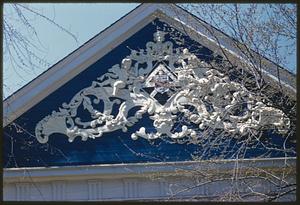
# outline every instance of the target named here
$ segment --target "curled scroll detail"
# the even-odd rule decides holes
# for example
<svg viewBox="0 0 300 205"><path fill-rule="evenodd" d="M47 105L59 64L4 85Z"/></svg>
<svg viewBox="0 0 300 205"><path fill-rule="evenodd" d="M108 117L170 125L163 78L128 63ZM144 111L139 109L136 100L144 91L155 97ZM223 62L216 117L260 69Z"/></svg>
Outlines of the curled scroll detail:
<svg viewBox="0 0 300 205"><path fill-rule="evenodd" d="M83 140L100 137L106 133L121 130L125 132L142 118L146 112L153 121L154 132L149 132L144 126L130 136L135 140L141 137L148 139L155 139L165 136L175 139L186 137L198 138L197 132L193 126L200 130L209 129L221 129L230 134L242 136L258 130L263 127L276 129L283 134L289 129L290 121L281 110L266 105L250 92L241 84L231 81L227 77L215 70L209 69L207 65L186 49L181 50L178 48L174 49L171 41L165 41L164 37L165 33L159 31L154 34L154 42L146 43L146 49L134 50L122 62L111 67L108 72L101 76L88 87L81 90L73 97L69 103L63 103L58 112L54 111L39 122L35 130L37 140L41 143L46 143L50 135L54 133L60 133L66 135L71 143L78 135ZM194 126L180 125L178 129L179 116L183 116ZM83 120L77 115L80 109L88 113L90 120ZM114 116L113 109L118 106L118 112ZM129 115L133 110L137 110L134 114Z"/></svg>

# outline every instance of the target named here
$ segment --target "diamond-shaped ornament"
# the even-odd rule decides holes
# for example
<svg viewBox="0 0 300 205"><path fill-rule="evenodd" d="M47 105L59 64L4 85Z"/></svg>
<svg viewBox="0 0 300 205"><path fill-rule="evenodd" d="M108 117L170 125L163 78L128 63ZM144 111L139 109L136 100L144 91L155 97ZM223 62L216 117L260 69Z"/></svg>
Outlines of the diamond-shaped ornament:
<svg viewBox="0 0 300 205"><path fill-rule="evenodd" d="M176 93L175 84L177 80L177 76L172 72L163 64L159 64L148 76L143 87L143 90L147 92L151 97L155 99L162 105L164 105L172 95Z"/></svg>

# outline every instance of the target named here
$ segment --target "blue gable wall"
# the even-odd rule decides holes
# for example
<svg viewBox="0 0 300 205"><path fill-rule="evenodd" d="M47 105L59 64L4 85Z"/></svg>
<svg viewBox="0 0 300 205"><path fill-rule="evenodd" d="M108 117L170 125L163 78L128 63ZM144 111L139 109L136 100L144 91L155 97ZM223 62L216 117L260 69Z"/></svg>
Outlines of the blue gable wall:
<svg viewBox="0 0 300 205"><path fill-rule="evenodd" d="M53 111L58 109L64 102L68 103L77 92L86 87L90 86L92 81L96 80L100 76L107 72L110 67L121 62L123 58L130 54L130 48L137 50L141 48L145 48L146 43L153 40L153 34L160 28L164 27L163 23L156 19L154 23L150 23L116 48L54 92L40 102L13 122L23 128L17 128L13 126L7 126L4 130L4 167L25 167L58 166L92 164L123 163L174 161L191 160L191 154L202 154L202 146L173 143L162 140L156 140L150 143L144 139L132 140L130 136L132 132L136 131L142 126L151 129L152 122L147 115L143 115L143 119L128 130L128 132L116 131L105 134L99 138L82 141L80 137L75 138L73 143L68 142L68 137L60 134L54 134L49 137L48 143L44 144L40 144L34 136L36 124L42 119ZM204 47L197 54L199 58L208 62L212 59L212 51ZM231 158L234 151L238 149L238 145L236 140L232 139L227 154L224 158ZM199 44L185 36L185 43L189 45L189 49L192 53L193 48L199 48ZM265 151L256 146L255 151L248 150L249 157L257 156ZM219 150L212 148L210 154L205 154L206 159L218 154ZM275 137L279 145L283 143L282 137ZM273 153L272 156L279 156L283 153ZM19 132L18 129L25 128Z"/></svg>

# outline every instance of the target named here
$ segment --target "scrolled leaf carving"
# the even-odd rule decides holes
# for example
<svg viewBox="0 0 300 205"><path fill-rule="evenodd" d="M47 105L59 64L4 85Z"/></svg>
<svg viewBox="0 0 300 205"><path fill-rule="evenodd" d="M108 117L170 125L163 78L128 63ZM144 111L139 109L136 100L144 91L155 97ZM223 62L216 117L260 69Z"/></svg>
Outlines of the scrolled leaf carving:
<svg viewBox="0 0 300 205"><path fill-rule="evenodd" d="M257 131L262 127L275 128L282 133L288 131L290 121L281 110L266 105L257 97L246 89L243 85L236 82L230 81L228 77L214 69L210 69L193 54L186 49L173 49L173 43L165 40L163 32L159 31L154 34L154 41L146 43L146 49L134 50L122 62L111 67L106 74L102 75L92 82L91 86L83 89L74 96L69 103L63 103L58 112L54 111L39 122L36 126L35 132L37 140L41 143L46 143L52 133L60 133L66 135L71 143L79 135L83 141L89 138L95 139L102 136L106 133L118 130L126 132L143 117L143 114L148 113L156 131L149 133L144 126L130 135L135 140L141 137L147 139L155 139L166 136L175 139L186 137L198 138L197 132L191 127L183 125L178 129L174 129L175 124L178 120L179 115L182 115L201 130L209 128L214 129L221 129L228 133L242 136ZM82 109L89 113L91 120L85 121L78 116L78 109ZM132 117L127 114L132 108L139 108ZM95 105L103 103L103 110L96 110ZM112 115L114 106L118 106L118 114ZM187 109L189 105L193 110ZM146 68L141 65L146 63Z"/></svg>

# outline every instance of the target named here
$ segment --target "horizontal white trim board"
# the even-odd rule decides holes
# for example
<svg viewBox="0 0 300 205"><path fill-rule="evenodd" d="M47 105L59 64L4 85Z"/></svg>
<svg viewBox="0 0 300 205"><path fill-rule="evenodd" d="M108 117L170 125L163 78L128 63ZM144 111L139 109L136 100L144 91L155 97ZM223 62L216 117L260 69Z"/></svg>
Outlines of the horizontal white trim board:
<svg viewBox="0 0 300 205"><path fill-rule="evenodd" d="M194 161L172 162L143 163L121 164L112 164L90 165L71 166L53 167L41 167L19 168L3 168L3 176L4 182L8 182L17 181L21 179L24 179L30 175L30 178L45 178L49 179L59 177L79 178L77 176L88 176L95 175L105 178L131 176L142 176L142 174L149 174L158 172L163 173L183 172L187 170L230 170L238 163L241 168L250 166L260 168L265 168L269 167L278 168L283 167L286 163L290 166L296 166L296 157L291 157L289 158L269 158L255 159L223 160L214 160Z"/></svg>
<svg viewBox="0 0 300 205"><path fill-rule="evenodd" d="M186 192L181 192L187 186L192 186L195 181L195 176L194 172L186 171L195 169L210 173L215 170L219 171L216 176L223 173L228 173L232 176L232 171L238 163L240 171L245 167L249 167L254 170L262 168L266 171L271 169L277 172L280 176L284 168L288 167L295 170L296 162L296 158L271 158L267 159L260 159L195 161L156 163L116 164L90 165L63 167L52 167L16 168L4 169L3 200L7 201L100 201L149 200L178 200L191 199L195 196L198 196L198 200L215 200L224 195L231 186L230 181L218 181L206 184L207 179L199 177L204 184L194 189L194 188ZM253 180L251 177L251 181L259 184L258 190L263 192L272 188L267 182L258 178ZM291 183L295 183L297 173L293 172L284 179ZM286 200L290 201L295 199L295 194L291 193ZM244 193L247 187L243 186L238 188Z"/></svg>

